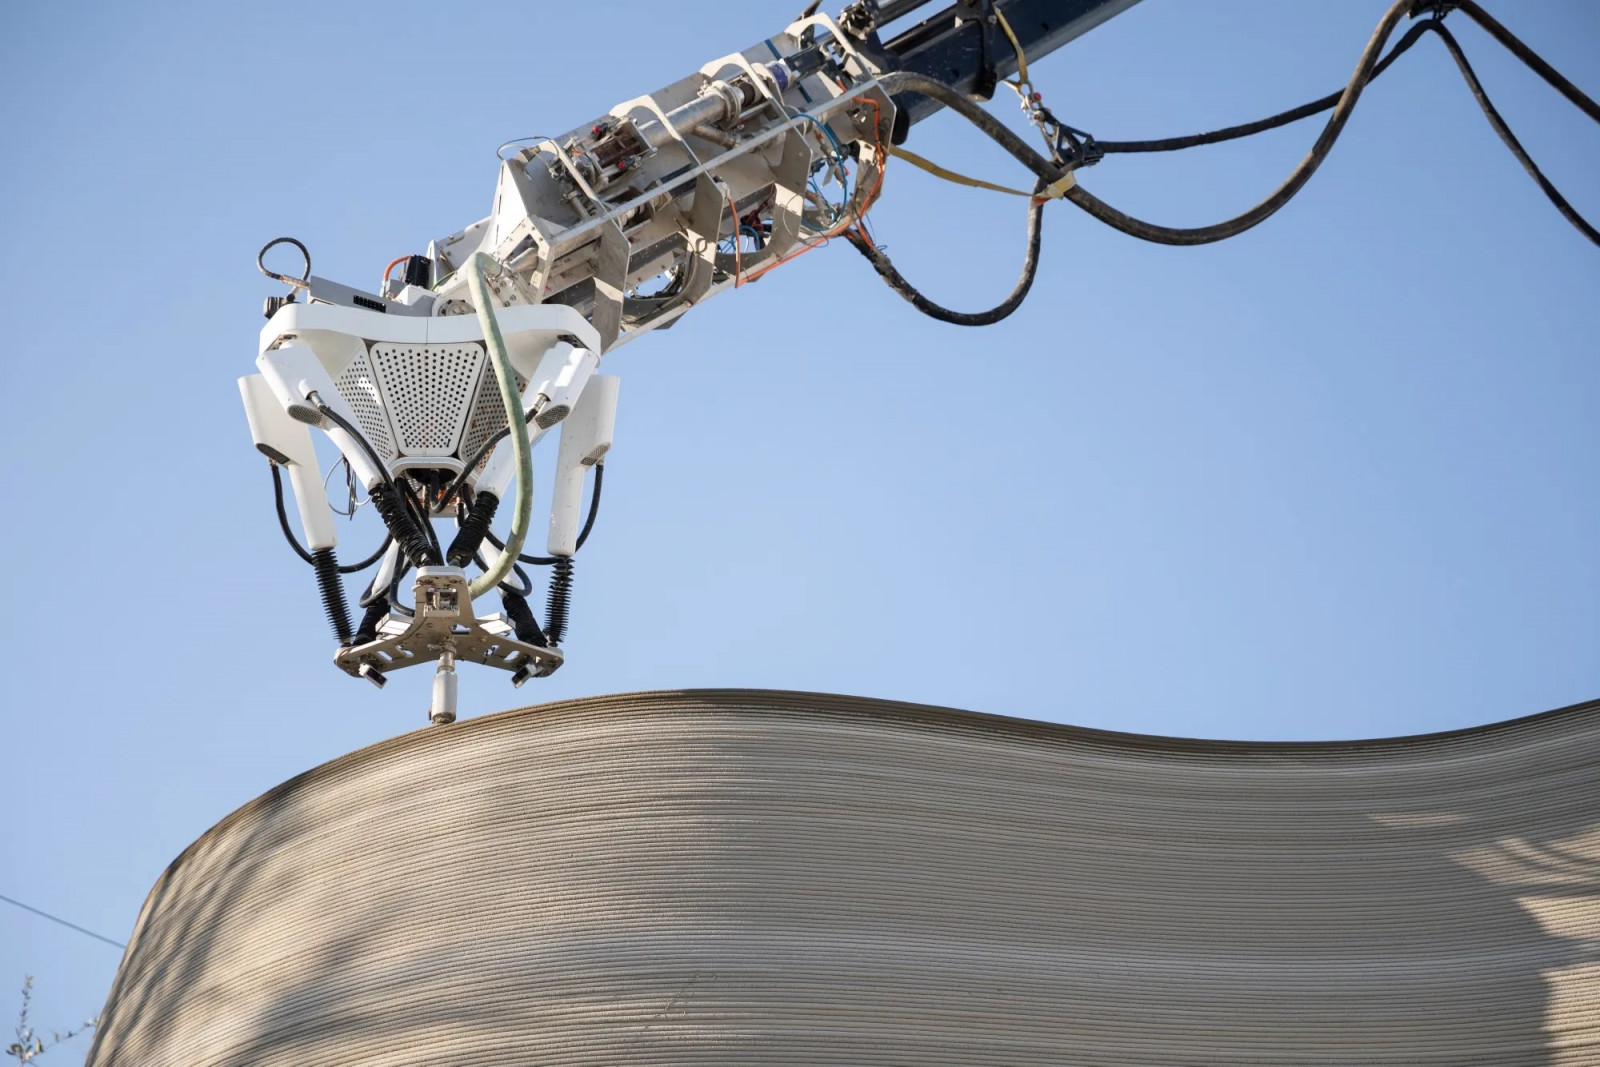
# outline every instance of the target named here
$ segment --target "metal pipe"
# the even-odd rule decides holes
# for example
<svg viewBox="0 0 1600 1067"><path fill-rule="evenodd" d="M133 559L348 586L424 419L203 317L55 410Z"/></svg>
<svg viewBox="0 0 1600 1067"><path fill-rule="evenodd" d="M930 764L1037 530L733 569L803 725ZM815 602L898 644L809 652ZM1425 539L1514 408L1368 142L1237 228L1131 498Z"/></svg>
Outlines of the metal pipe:
<svg viewBox="0 0 1600 1067"><path fill-rule="evenodd" d="M709 90L688 103L666 113L667 126L655 121L638 127L639 134L651 148L659 149L674 140L673 132L680 136L686 135L703 126L723 121L729 115L728 102L720 93Z"/></svg>
<svg viewBox="0 0 1600 1067"><path fill-rule="evenodd" d="M711 83L693 100L666 113L666 128L657 121L637 128L640 135L653 149L662 147L673 139L667 128L682 136L738 118L748 108L762 98L756 87L750 84L747 75L733 83L719 80Z"/></svg>

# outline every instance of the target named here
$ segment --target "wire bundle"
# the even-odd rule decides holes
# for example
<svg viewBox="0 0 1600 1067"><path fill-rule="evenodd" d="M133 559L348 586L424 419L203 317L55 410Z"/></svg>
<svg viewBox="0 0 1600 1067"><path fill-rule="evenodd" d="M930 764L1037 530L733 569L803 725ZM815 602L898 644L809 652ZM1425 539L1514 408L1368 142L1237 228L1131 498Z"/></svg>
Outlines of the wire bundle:
<svg viewBox="0 0 1600 1067"><path fill-rule="evenodd" d="M1447 12L1458 8L1595 122L1600 122L1600 106L1471 0L1395 0L1378 24L1346 86L1340 91L1254 122L1186 136L1144 141L1099 141L1087 136L1069 159L1062 156L1060 140L1047 134L1052 125L1070 135L1082 133L1055 122L1026 81L1026 60L1017 44L1021 75L1014 85L1033 121L1051 142L1052 159L1033 150L999 121L950 87L924 76L903 72L888 74L880 81L889 92L913 91L934 98L960 114L1032 171L1039 181L1029 207L1027 249L1021 278L1007 299L985 312L965 313L938 306L905 280L873 242L858 232L846 235L891 287L925 314L956 325L987 325L1002 320L1018 308L1030 289L1037 271L1044 187L1062 182L1073 170L1111 154L1165 152L1230 141L1272 130L1329 110L1333 112L1307 155L1270 195L1242 214L1205 227L1172 228L1135 218L1109 205L1073 182L1060 195L1103 223L1142 240L1171 245L1200 245L1228 239L1251 229L1284 207L1305 185L1335 145L1364 89L1426 33L1436 34L1447 49L1492 128L1564 218L1592 242L1600 246L1600 231L1582 217L1539 169L1490 100L1461 47L1442 21ZM1379 55L1400 20L1430 16L1410 29L1387 55ZM940 175L967 184L988 185L953 175L906 153L897 153Z"/></svg>

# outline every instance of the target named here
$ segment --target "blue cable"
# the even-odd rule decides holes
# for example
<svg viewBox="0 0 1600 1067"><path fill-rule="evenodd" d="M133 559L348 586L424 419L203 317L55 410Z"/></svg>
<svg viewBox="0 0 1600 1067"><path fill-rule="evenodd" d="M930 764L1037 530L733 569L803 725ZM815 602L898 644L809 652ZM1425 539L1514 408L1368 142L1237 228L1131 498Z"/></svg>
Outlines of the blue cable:
<svg viewBox="0 0 1600 1067"><path fill-rule="evenodd" d="M804 112L796 112L789 117L808 122L822 132L834 150L834 163L847 178L852 176L846 163L842 145L830 127ZM819 198L827 202L816 181L813 177L808 183L810 188ZM830 221L830 225L837 221L839 206L829 204L835 211L835 217ZM846 202L851 194L849 188L844 188ZM807 226L805 227L816 232L816 228Z"/></svg>
<svg viewBox="0 0 1600 1067"><path fill-rule="evenodd" d="M834 149L835 161L843 167L844 153L841 144L829 126L817 120L811 115L805 112L796 112L789 117L809 122L823 133Z"/></svg>

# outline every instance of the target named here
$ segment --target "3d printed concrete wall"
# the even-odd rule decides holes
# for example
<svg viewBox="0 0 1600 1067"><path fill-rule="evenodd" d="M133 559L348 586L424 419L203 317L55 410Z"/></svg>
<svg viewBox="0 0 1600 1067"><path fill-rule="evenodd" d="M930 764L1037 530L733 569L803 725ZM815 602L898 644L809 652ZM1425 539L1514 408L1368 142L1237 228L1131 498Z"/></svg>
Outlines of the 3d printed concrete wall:
<svg viewBox="0 0 1600 1067"><path fill-rule="evenodd" d="M605 697L516 711L400 737L311 770L233 813L179 857L151 892L114 985L89 1063L99 1067L655 1064L1328 1064L1600 1064L1600 704L1453 734L1358 743L1252 744L1145 738L861 699L771 692L713 691Z"/></svg>

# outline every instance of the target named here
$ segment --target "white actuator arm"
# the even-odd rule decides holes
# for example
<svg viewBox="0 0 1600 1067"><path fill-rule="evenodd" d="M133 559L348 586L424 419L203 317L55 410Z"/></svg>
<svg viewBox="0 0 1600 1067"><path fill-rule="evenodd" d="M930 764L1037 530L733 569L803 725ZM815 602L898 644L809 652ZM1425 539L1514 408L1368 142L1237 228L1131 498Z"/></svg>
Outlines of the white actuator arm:
<svg viewBox="0 0 1600 1067"><path fill-rule="evenodd" d="M601 461L612 445L619 379L611 375L596 375L591 378L562 425L553 492L547 551L552 556L572 556L576 550L584 475Z"/></svg>
<svg viewBox="0 0 1600 1067"><path fill-rule="evenodd" d="M356 416L311 348L304 344L286 343L262 354L256 360L262 376L288 416L298 421L323 428L339 449L364 486L369 489L387 479L387 475L356 439L336 422L323 416L315 403L319 402L342 419L345 425L357 426Z"/></svg>
<svg viewBox="0 0 1600 1067"><path fill-rule="evenodd" d="M567 417L599 362L599 357L589 350L561 341L549 349L541 359L522 396L525 411L536 412L531 430L530 446L539 441L545 431ZM503 498L515 469L509 442L502 442L495 450L475 481L475 491L492 493Z"/></svg>
<svg viewBox="0 0 1600 1067"><path fill-rule="evenodd" d="M338 546L335 526L315 455L314 445L307 425L289 417L263 375L249 375L238 380L253 440L257 449L274 463L287 468L308 547L313 552Z"/></svg>

